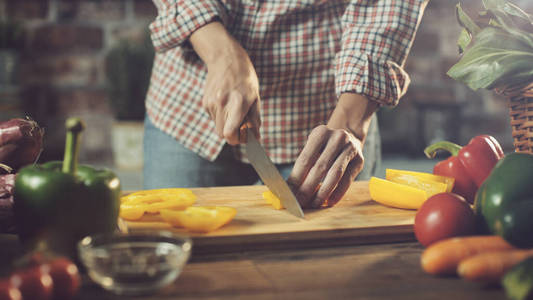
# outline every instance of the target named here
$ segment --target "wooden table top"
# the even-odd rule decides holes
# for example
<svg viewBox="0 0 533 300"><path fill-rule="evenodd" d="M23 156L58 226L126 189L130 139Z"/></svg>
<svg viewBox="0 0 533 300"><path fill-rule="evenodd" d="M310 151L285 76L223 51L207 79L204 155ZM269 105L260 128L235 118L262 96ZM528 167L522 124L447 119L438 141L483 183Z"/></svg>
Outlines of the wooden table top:
<svg viewBox="0 0 533 300"><path fill-rule="evenodd" d="M134 299L145 300L168 299L352 299L434 299L457 300L462 299L477 300L505 299L504 291L499 287L490 287L464 281L456 277L435 277L424 273L420 268L419 261L423 248L416 242L395 243L347 246L292 250L270 250L214 255L193 256L178 279L171 285L154 295L132 298L116 296L105 291L86 280L77 298L85 300L102 299ZM4 266L18 251L18 242L14 236L0 235L0 266Z"/></svg>

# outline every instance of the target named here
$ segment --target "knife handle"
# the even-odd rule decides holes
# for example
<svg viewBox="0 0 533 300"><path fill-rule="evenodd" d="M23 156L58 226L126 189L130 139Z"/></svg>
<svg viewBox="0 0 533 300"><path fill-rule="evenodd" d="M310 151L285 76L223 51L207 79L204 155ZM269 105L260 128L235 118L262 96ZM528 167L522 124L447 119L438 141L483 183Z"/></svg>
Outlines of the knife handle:
<svg viewBox="0 0 533 300"><path fill-rule="evenodd" d="M247 138L248 130L246 129L251 129L253 128L253 124L249 121L247 117L246 117L243 122L244 123L240 126L239 133L239 142L243 144L247 142Z"/></svg>

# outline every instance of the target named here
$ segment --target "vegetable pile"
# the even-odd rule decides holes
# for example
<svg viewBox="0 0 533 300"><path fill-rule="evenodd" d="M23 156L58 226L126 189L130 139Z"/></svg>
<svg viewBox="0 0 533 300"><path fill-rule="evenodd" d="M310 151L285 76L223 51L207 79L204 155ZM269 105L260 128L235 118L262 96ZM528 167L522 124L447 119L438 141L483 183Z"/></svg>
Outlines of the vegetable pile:
<svg viewBox="0 0 533 300"><path fill-rule="evenodd" d="M533 217L533 186L530 181L533 176L533 154L513 152L500 157L496 141L491 139L493 145L475 153L471 152L467 157L471 161L484 155L485 167L495 163L491 169L486 169L474 192L474 210L464 201L458 201L450 208L452 198L463 199L458 194L439 194L432 197L444 197L440 199L428 199L419 209L415 218L415 234L420 243L427 247L421 258L422 268L428 273L438 275L455 274L466 280L480 282L495 283L502 282L510 298L520 300L533 298L533 265L530 261L533 257ZM456 183L460 181L459 177L470 176L472 172L455 172ZM442 162L435 165L434 172L439 172ZM478 167L473 169L478 172L484 168ZM475 137L472 141L479 141L480 137ZM482 136L481 140L487 140L487 136ZM455 159L452 155L447 161Z"/></svg>
<svg viewBox="0 0 533 300"><path fill-rule="evenodd" d="M105 169L98 170L88 166L78 165L77 160L80 136L84 126L80 119L69 118L66 123L67 133L64 162L54 161L40 165L36 164L42 150L44 131L34 120L18 118L0 122L0 168L3 172L0 176L0 233L16 233L24 247L22 255L13 262L8 276L0 279L0 299L64 300L73 298L80 288L81 282L79 271L75 263L76 257L75 246L79 239L87 234L110 232L115 230L117 222L120 190L120 182L113 172Z"/></svg>
<svg viewBox="0 0 533 300"><path fill-rule="evenodd" d="M501 281L506 275L507 280L504 286L508 288L519 289L520 292L507 291L513 299L530 299L533 295L533 264L524 262L529 258L533 259L533 187L531 180L533 176L533 154L515 152L504 155L499 143L492 136L482 135L474 138L464 147L448 142L440 142L430 146L425 151L428 157L433 157L437 150L448 150L452 155L443 161L436 163L432 174L420 172L387 169L386 179L372 177L369 183L370 197L379 203L396 208L417 210L414 222L414 232L417 239L426 248L421 258L422 269L431 275L457 275L466 280L492 283ZM511 275L514 267L515 272L523 275Z"/></svg>
<svg viewBox="0 0 533 300"><path fill-rule="evenodd" d="M533 299L533 214L533 186L530 181L533 176L533 154L519 153L511 153L504 156L500 149L491 146L491 141L481 138L481 142L485 144L484 163L473 163L479 167L472 169L476 172L483 171L481 181L473 181L475 185L457 178L456 192L462 194L469 200L474 199L475 213L478 225L477 234L487 234L491 235L450 239L446 239L429 246L422 257L422 267L429 273L436 274L455 273L468 280L490 282L501 282L509 298L518 300ZM458 40L458 44L462 57L447 73L450 77L465 84L473 90L480 88L499 91L522 88L533 82L533 16L525 12L517 6L505 0L482 0L485 10L480 13L482 19L476 22L463 11L459 3L456 7L456 13L459 24L463 27ZM458 154L457 160L468 170L468 160L478 157L474 150L470 157L462 157L458 150L452 150ZM469 172L462 172L474 179L477 177ZM526 110L525 114L524 125L528 123ZM440 269L434 266L448 266ZM475 188L475 193L470 192Z"/></svg>

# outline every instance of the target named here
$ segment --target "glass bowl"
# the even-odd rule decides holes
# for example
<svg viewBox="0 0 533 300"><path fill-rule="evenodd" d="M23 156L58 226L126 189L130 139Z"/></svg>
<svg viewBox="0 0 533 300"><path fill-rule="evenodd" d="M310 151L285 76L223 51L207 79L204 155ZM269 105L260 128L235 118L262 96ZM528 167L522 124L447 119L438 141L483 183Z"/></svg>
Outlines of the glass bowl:
<svg viewBox="0 0 533 300"><path fill-rule="evenodd" d="M88 236L81 240L78 244L78 249L80 260L86 268L90 278L105 289L120 295L143 295L153 293L174 281L181 272L189 258L192 246L192 242L190 238L163 231L157 232L151 231L130 234L122 233Z"/></svg>

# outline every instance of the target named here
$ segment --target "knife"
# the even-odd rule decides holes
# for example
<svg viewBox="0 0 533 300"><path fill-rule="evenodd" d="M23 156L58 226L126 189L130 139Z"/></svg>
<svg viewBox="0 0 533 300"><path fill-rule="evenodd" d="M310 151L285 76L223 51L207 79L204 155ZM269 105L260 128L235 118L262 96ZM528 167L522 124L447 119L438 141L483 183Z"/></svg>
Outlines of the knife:
<svg viewBox="0 0 533 300"><path fill-rule="evenodd" d="M255 136L250 122L245 122L240 129L240 139L246 141L246 151L248 159L258 174L261 179L274 195L279 198L283 206L292 214L300 218L304 218L304 214L295 196L284 179L281 175L278 170L267 155L264 149Z"/></svg>

